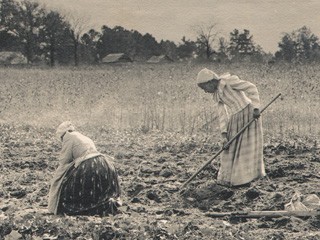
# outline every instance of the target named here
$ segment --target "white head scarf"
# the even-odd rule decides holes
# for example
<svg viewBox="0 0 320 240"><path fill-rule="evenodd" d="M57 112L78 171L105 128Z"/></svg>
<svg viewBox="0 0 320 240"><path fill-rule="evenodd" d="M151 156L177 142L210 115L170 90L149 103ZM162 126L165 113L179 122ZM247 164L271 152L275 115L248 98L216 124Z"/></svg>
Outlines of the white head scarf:
<svg viewBox="0 0 320 240"><path fill-rule="evenodd" d="M75 131L75 128L71 122L72 121L66 121L62 123L58 126L58 127L56 131L56 136L60 141L61 139L61 137L68 131Z"/></svg>
<svg viewBox="0 0 320 240"><path fill-rule="evenodd" d="M201 83L206 82L210 80L215 79L219 80L221 78L216 73L211 70L210 70L206 68L203 69L198 73L197 78L196 80L198 84Z"/></svg>

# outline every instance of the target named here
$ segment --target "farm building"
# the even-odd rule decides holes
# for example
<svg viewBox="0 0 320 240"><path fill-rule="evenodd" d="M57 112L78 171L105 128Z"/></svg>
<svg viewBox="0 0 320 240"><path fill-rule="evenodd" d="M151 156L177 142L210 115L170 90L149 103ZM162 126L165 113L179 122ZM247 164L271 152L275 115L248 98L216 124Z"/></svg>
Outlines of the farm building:
<svg viewBox="0 0 320 240"><path fill-rule="evenodd" d="M161 55L157 56L153 56L146 62L151 63L168 63L173 62L173 59L166 55Z"/></svg>
<svg viewBox="0 0 320 240"><path fill-rule="evenodd" d="M22 53L18 52L2 51L4 52L0 52L0 65L16 65L27 64L27 59Z"/></svg>
<svg viewBox="0 0 320 240"><path fill-rule="evenodd" d="M127 54L123 53L115 53L113 54L109 54L105 57L102 59L102 63L114 63L127 62L131 62L133 61Z"/></svg>

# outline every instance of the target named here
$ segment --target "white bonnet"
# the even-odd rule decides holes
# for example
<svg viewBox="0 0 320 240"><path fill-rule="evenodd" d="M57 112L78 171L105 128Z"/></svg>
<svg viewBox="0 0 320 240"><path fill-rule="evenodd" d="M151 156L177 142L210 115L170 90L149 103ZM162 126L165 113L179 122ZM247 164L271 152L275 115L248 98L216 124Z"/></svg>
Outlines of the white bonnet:
<svg viewBox="0 0 320 240"><path fill-rule="evenodd" d="M66 121L62 123L58 126L58 127L56 131L56 136L60 141L63 134L64 134L68 131L75 131L75 128L71 122L72 121Z"/></svg>
<svg viewBox="0 0 320 240"><path fill-rule="evenodd" d="M203 69L198 73L196 81L198 82L196 83L201 83L206 82L213 79L217 79L217 80L221 78L214 72L213 71L206 68Z"/></svg>

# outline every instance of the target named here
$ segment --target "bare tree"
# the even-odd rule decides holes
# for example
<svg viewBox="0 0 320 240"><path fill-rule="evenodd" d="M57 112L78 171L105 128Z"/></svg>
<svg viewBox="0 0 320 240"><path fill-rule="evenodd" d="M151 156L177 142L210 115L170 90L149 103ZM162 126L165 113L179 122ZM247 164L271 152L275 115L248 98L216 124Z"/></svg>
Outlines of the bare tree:
<svg viewBox="0 0 320 240"><path fill-rule="evenodd" d="M69 23L69 35L71 39L73 47L74 61L75 66L79 66L79 49L81 42L82 35L90 28L89 23L89 17L87 16L81 15L80 13L76 12L70 12L66 14L64 14L64 17L65 21Z"/></svg>
<svg viewBox="0 0 320 240"><path fill-rule="evenodd" d="M193 31L197 34L197 39L198 49L200 53L204 53L207 59L211 59L210 58L215 52L215 51L213 47L214 40L215 42L217 38L219 33L217 30L217 22L216 24L213 20L208 23L206 23L202 22L193 26L192 27Z"/></svg>
<svg viewBox="0 0 320 240"><path fill-rule="evenodd" d="M219 40L218 47L219 45L218 50L218 55L219 61L223 61L228 59L229 52L228 51L228 47L230 43L223 37L220 37Z"/></svg>

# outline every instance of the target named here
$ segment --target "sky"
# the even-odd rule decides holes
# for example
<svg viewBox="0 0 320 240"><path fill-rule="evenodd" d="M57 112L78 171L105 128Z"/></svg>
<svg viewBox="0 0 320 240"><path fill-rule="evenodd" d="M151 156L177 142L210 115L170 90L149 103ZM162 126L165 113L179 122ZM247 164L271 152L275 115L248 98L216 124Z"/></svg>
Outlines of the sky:
<svg viewBox="0 0 320 240"><path fill-rule="evenodd" d="M45 4L45 8L63 11L85 16L88 20L90 27L100 31L102 25L110 27L121 26L129 30L136 30L142 34L149 33L156 38L157 41L166 40L170 40L180 44L183 36L191 40L196 40L196 35L193 26L201 24L207 25L212 23L216 23L216 28L220 35L229 40L229 33L236 29L242 31L247 28L253 36L253 41L262 47L264 51L273 53L278 50L278 44L281 40L283 33L289 33L306 25L316 36L320 37L320 0L36 0L40 3Z"/></svg>

